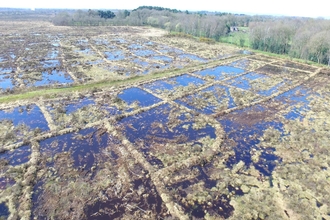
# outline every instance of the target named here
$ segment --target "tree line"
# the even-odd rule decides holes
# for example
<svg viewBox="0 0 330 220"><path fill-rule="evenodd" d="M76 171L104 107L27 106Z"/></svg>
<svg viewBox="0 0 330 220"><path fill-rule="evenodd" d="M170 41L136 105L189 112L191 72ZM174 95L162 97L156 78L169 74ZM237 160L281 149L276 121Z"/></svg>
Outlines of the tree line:
<svg viewBox="0 0 330 220"><path fill-rule="evenodd" d="M65 12L58 13L53 20L54 25L85 26L112 25L122 25L141 26L146 25L165 29L172 32L181 32L199 37L212 38L218 41L220 36L227 34L230 30L230 26L248 26L249 22L254 19L254 17L242 15L239 16L225 13L215 13L209 14L197 12L182 11L174 9L150 6L142 6L131 11L124 10L118 11L113 14L109 12L112 16L104 16L105 12L101 12L94 10L78 10L73 13Z"/></svg>
<svg viewBox="0 0 330 220"><path fill-rule="evenodd" d="M280 18L274 21L258 22L252 22L249 26L249 31L250 43L252 48L273 53L290 55L292 57L311 61L323 64L330 65L330 21L323 19L301 18Z"/></svg>
<svg viewBox="0 0 330 220"><path fill-rule="evenodd" d="M73 12L67 11L63 11L59 13L54 17L52 21L54 25L65 26L97 26L106 25L110 25L113 23L109 21L115 18L116 14L113 12L109 10L103 11L105 10L94 10L88 9L90 10L78 10L72 13ZM131 13L126 10L124 11L129 14L127 16Z"/></svg>
<svg viewBox="0 0 330 220"><path fill-rule="evenodd" d="M145 9L151 10L164 11L168 11L174 13L181 13L182 11L175 9L166 8L155 6L141 6L133 10L134 11Z"/></svg>
<svg viewBox="0 0 330 220"><path fill-rule="evenodd" d="M99 18L109 19L111 19L117 16L110 10L106 11L99 10L97 11L99 16L101 17Z"/></svg>
<svg viewBox="0 0 330 220"><path fill-rule="evenodd" d="M308 60L319 63L330 65L330 21L322 19L282 17L237 15L228 13L209 13L181 11L180 10L150 6L142 6L131 11L125 10L121 10L114 12L110 11L90 10L78 10L73 13L67 12L58 13L52 21L56 25L89 26L110 25L149 26L165 29L171 32L176 32L201 38L209 38L218 41L223 37L227 36L231 31L230 27L248 27L247 33L242 33L242 38L238 46L244 46L244 37L249 38L249 47L259 50L280 54L286 54L292 57Z"/></svg>

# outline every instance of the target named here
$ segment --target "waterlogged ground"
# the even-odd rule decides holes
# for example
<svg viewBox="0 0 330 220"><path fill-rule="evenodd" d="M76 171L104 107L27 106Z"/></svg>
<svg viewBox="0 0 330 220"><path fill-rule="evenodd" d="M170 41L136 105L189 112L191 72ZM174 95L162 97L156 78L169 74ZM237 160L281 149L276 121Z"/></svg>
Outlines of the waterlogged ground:
<svg viewBox="0 0 330 220"><path fill-rule="evenodd" d="M209 61L238 54L239 50L231 47L220 45L215 45L211 48L207 44L191 39L184 39L168 37L164 37L165 32L156 29L132 27L103 27L93 28L55 27L46 22L39 22L35 24L38 28L33 28L29 22L13 22L10 27L4 21L0 28L1 33L0 39L3 43L0 47L0 93L18 93L42 87L63 87L107 80L118 80L130 78L139 75L145 75L167 70L180 69L188 66L205 63ZM195 50L201 45L205 45L204 50ZM212 55L207 51L214 51Z"/></svg>
<svg viewBox="0 0 330 220"><path fill-rule="evenodd" d="M159 79L153 79L120 87L99 89L54 97L2 104L0 108L0 218L9 219L330 219L330 165L329 154L330 134L329 127L330 99L329 70L259 55L244 55L225 59L222 64L176 74ZM102 68L110 63L123 64L127 57L134 58L147 71L151 60L167 64L179 59L180 54L188 60L193 49L184 43L179 48L175 38L150 40L144 39L100 35L70 40L73 53L94 56L104 50L105 57L92 60L91 68ZM44 54L53 60L61 56L62 43L69 41L62 35L58 35L51 47L58 48ZM194 55L204 59L196 62L206 62L224 56L223 51L215 51L214 57L207 57L199 48ZM81 60L69 65L80 68ZM0 56L4 61L16 58ZM43 54L30 54L34 57ZM14 74L8 71L3 74Z"/></svg>

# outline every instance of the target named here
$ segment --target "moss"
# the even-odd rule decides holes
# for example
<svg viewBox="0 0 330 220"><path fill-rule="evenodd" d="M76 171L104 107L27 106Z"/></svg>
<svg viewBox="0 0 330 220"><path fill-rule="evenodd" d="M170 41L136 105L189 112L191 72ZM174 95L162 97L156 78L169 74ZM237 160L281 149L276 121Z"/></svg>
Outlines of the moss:
<svg viewBox="0 0 330 220"><path fill-rule="evenodd" d="M314 97L314 102L309 111L307 111L305 119L289 121L285 124L284 129L285 136L281 136L279 132L273 129L269 129L265 132L260 145L265 146L271 146L276 148L275 154L282 158L282 163L277 167L274 179L279 182L283 201L287 204L289 215L294 215L298 213L309 218L319 218L327 214L320 208L318 204L329 205L328 200L330 189L326 184L327 180L329 161L324 155L328 155L328 144L329 142L327 118L323 117L325 109L316 107L321 103L324 103L324 99L319 97Z"/></svg>
<svg viewBox="0 0 330 220"><path fill-rule="evenodd" d="M276 195L274 191L267 189L251 188L249 193L244 195L245 196L237 197L231 202L235 210L234 215L229 219L235 219L239 218L246 219L259 219L257 218L264 219L284 219L286 218L284 210L278 204ZM259 203L254 201L263 201Z"/></svg>
<svg viewBox="0 0 330 220"><path fill-rule="evenodd" d="M213 111L219 111L224 110L228 108L229 100L229 98L228 98L225 90L221 88L217 87L212 91L207 91L201 90L203 91L197 91L193 89L189 90L192 95L188 96L184 96L181 100L188 104L189 105L199 110L203 110L211 106L216 110Z"/></svg>
<svg viewBox="0 0 330 220"><path fill-rule="evenodd" d="M36 136L40 134L41 132L39 128L33 129L32 129L28 126L25 124L20 124L16 126L14 126L13 122L9 120L1 120L0 123L0 143L4 146L14 144L20 141L24 142L28 142L31 138Z"/></svg>
<svg viewBox="0 0 330 220"><path fill-rule="evenodd" d="M250 91L243 90L238 88L231 87L230 89L230 93L233 98L236 105L240 106L245 105L257 100L257 99L261 97L257 94Z"/></svg>

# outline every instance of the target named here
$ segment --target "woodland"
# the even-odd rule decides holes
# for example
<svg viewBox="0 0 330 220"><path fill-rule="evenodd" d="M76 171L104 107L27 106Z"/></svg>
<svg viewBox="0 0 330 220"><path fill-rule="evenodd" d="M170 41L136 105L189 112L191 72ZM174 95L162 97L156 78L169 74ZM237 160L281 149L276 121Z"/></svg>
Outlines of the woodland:
<svg viewBox="0 0 330 220"><path fill-rule="evenodd" d="M207 38L216 41L221 41L222 38L234 34L237 39L234 43L240 46L246 46L250 48L271 53L287 55L291 57L322 64L330 65L330 20L319 18L289 17L267 16L252 16L241 14L237 14L214 12L195 12L183 11L159 7L143 6L131 11L125 10L116 11L115 15L108 19L99 15L103 11L89 10L78 10L74 12L60 12L54 17L53 21L54 25L86 26L112 25L119 26L125 25L132 26L150 26L167 30L171 33L180 33L187 37ZM233 32L233 27L236 27L234 33Z"/></svg>

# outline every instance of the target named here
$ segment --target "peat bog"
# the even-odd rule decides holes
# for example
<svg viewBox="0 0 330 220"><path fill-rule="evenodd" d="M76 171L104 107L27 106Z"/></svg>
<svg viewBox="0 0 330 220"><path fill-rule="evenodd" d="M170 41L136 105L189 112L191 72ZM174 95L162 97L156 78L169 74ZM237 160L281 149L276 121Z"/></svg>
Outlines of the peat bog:
<svg viewBox="0 0 330 220"><path fill-rule="evenodd" d="M258 54L241 54L237 48L220 44L211 45L191 39L153 35L154 29L134 27L55 27L41 21L36 31L14 22L13 29L0 35L2 43L0 57L0 80L1 98L11 94L21 95L33 91L38 94L29 99L1 102L0 110L0 219L168 219L303 219L330 219L330 189L329 128L330 98L329 71L321 68ZM40 93L49 89L55 91L50 95ZM62 92L69 88L73 88L72 92Z"/></svg>

